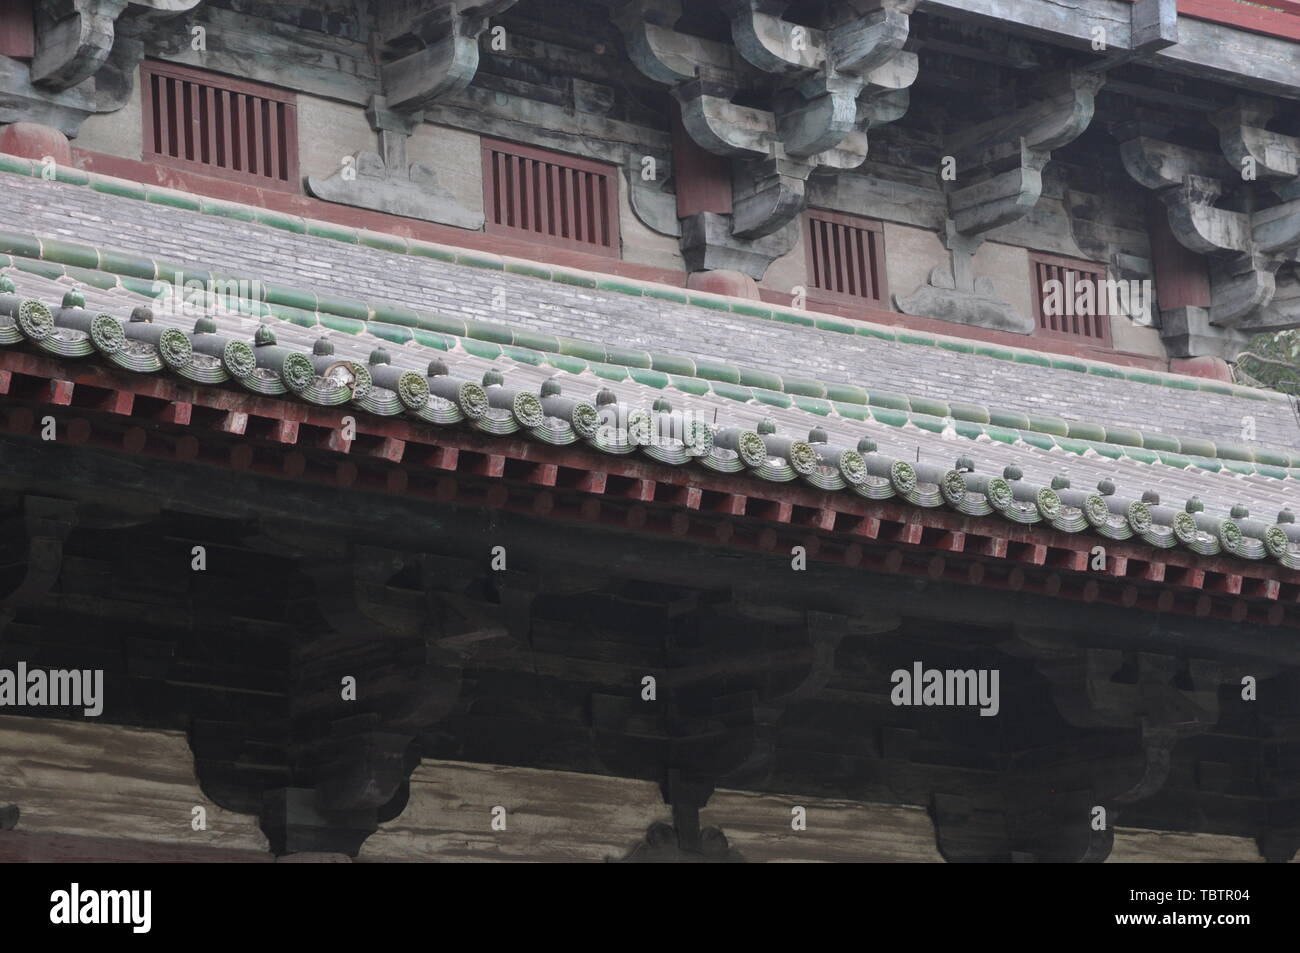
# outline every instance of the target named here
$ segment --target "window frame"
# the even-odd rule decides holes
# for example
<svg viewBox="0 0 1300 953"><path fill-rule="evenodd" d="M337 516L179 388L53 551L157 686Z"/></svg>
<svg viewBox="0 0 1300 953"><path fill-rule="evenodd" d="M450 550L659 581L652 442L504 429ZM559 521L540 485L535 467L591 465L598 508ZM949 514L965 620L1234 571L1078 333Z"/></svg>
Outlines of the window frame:
<svg viewBox="0 0 1300 953"><path fill-rule="evenodd" d="M140 67L142 138L142 157L144 161L269 190L298 194L302 192L297 114L297 97L293 92L232 77L220 73L183 66L160 60L144 60ZM277 102L285 108L285 141L282 159L287 177L282 179L157 152L154 148L155 124L153 76L208 86L229 93Z"/></svg>
<svg viewBox="0 0 1300 953"><path fill-rule="evenodd" d="M481 136L481 151L483 178L483 195L486 233L528 242L553 248L618 259L622 258L620 167L614 164L511 141ZM498 205L495 187L494 153L502 153L522 159L529 159L601 177L604 182L603 191L608 210L609 245L595 243L496 222Z"/></svg>
<svg viewBox="0 0 1300 953"><path fill-rule="evenodd" d="M822 208L809 208L802 214L803 241L805 253L805 275L808 299L838 306L864 307L890 310L890 300L884 225L882 221ZM873 234L872 244L875 255L875 297L870 297L816 286L815 253L813 223L818 219L833 225L861 230Z"/></svg>
<svg viewBox="0 0 1300 953"><path fill-rule="evenodd" d="M1108 350L1114 349L1110 314L1105 297L1097 294L1099 310L1093 318L1101 335L1093 336L1073 331L1065 331L1044 326L1048 318L1043 312L1044 294L1039 279L1039 266L1055 267L1088 275L1095 281L1104 281L1108 279L1109 269L1106 263L1078 259L1030 250L1028 254L1031 297L1034 319L1033 337L1068 342L1078 345ZM1066 319L1072 316L1062 315Z"/></svg>

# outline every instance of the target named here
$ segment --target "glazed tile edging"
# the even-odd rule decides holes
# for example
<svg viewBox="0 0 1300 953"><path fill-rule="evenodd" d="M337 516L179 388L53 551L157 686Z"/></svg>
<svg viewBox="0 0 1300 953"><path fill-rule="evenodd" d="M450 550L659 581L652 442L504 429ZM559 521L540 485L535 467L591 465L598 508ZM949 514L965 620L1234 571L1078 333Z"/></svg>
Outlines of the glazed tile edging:
<svg viewBox="0 0 1300 953"><path fill-rule="evenodd" d="M953 470L887 457L865 436L854 448L831 444L826 432L814 427L806 440L777 436L775 423L765 419L756 430L704 422L679 413L661 398L649 409L621 403L613 392L603 388L591 402L563 395L558 380L545 381L538 393L507 387L499 370L487 370L480 383L458 376L441 357L431 361L426 376L394 367L382 346L364 363L336 358L328 337L320 337L309 352L279 344L270 325L260 325L251 341L221 333L211 318L199 318L192 333L153 324L150 309L136 308L129 322L85 309L84 295L71 290L57 309L14 293L13 282L0 276L0 346L25 345L60 359L94 357L132 373L168 372L191 383L212 386L233 382L254 394L292 397L321 407L353 406L376 416L405 418L437 425L466 425L493 435L519 434L553 445L584 444L602 453L622 455L638 453L672 467L694 463L716 472L748 475L771 483L799 481L823 491L851 493L871 501L898 498L923 509L945 506L969 516L997 515L1016 524L1044 524L1071 534L1089 530L1105 539L1140 539L1156 548L1182 547L1204 556L1224 554L1251 561L1270 560L1290 570L1300 569L1300 530L1289 506L1271 523L1253 518L1240 503L1225 517L1209 516L1195 496L1181 510L1161 505L1157 494L1148 490L1140 501L1116 496L1114 482L1103 478L1095 493L1072 489L1065 474L1043 487L1024 480L1020 467L1008 466L997 478L976 473L971 457L959 457Z"/></svg>
<svg viewBox="0 0 1300 953"><path fill-rule="evenodd" d="M710 393L725 399L801 409L817 415L877 421L897 428L911 424L933 432L950 431L971 440L984 436L1006 443L1022 442L1047 450L1055 447L1081 455L1091 450L1103 456L1152 463L1261 475L1277 479L1300 479L1300 455L1197 437L1177 437L1038 414L999 411L971 403L925 398L778 374L730 364L600 344L478 320L451 318L394 304L373 305L357 299L306 292L273 283L264 285L266 301L227 295L223 299L236 310L259 318L271 317L306 327L323 327L351 335L365 331L396 344L416 343L446 351L459 344L464 351L490 360L503 355L522 363L543 364L576 374L586 370L613 381L631 380L660 389L670 386L698 396ZM0 267L10 266L51 278L64 277L97 287L120 287L151 299L162 276L206 282L212 278L241 286L241 279L61 240L57 241L19 233L0 232ZM102 276L117 275L110 283Z"/></svg>
<svg viewBox="0 0 1300 953"><path fill-rule="evenodd" d="M1090 359L1058 356L1008 345L977 344L961 338L892 328L857 319L838 319L828 315L764 305L752 301L611 276L585 272L399 237L224 201L61 166L56 168L54 182L85 187L114 197L130 198L190 211L261 224L286 231L402 254L421 256L468 267L500 271L558 283L727 311L744 317L798 324L823 330L921 346L932 346L1001 360L1185 390L1195 390L1256 400L1285 400L1284 394L1180 375L1127 368ZM0 152L0 172L41 178L40 163Z"/></svg>

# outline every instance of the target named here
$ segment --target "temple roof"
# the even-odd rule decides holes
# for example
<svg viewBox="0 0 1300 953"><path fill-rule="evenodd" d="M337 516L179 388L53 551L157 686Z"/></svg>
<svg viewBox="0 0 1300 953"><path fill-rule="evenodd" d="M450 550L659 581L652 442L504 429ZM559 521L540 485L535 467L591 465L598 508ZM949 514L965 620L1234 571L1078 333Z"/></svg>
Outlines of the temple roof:
<svg viewBox="0 0 1300 953"><path fill-rule="evenodd" d="M550 444L584 444L609 455L641 454L659 462L880 499L1096 535L1300 567L1300 536L1289 511L1300 476L1300 454L1289 450L1296 419L1282 394L820 317L624 279L610 279L324 225L234 207L123 183L118 197L116 181L73 172L81 185L32 181L32 193L6 192L7 230L0 237L0 344L223 387L426 423L525 436ZM738 343L776 327L805 335L799 353L768 343L766 366L701 357L688 330L648 351L610 332L602 316L611 298L628 317L652 311L646 327L665 327L662 308L684 311L690 327L722 325ZM340 273L326 256L341 249L352 263L377 255L387 268L389 297L345 297L339 289L366 282ZM1126 427L1108 401L1098 405L1099 419L1083 419L1089 387L1128 389ZM452 286L466 316L422 309L428 296L416 289ZM225 281L216 294L155 297L175 275L183 282ZM872 361L867 377L837 345L846 340L892 348L857 359ZM517 319L539 314L557 328L589 326L586 338L536 331ZM550 296L553 287L584 293L586 313L563 312ZM1245 410L1257 422L1258 444L1225 439ZM121 228L92 212L131 213L144 207L148 228ZM911 393L867 388L879 378L916 383ZM791 363L825 369L820 377L786 372ZM505 295L504 315L477 303ZM59 189L57 203L39 201L40 189ZM1039 379L1064 403L1046 403ZM983 402L990 382L1004 400Z"/></svg>

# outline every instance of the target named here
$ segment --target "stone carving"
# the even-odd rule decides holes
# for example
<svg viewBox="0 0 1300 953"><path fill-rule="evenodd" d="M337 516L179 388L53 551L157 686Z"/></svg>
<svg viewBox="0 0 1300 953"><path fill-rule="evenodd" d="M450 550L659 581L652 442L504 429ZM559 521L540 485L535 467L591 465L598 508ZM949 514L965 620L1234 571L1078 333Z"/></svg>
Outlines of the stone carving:
<svg viewBox="0 0 1300 953"><path fill-rule="evenodd" d="M365 150L354 153L350 165L325 178L309 176L305 185L311 194L324 200L406 217L477 230L483 228L485 218L483 212L465 207L452 193L439 185L436 172L425 164L408 162L406 141L422 120L422 113L398 114L388 108L383 97L372 97L366 114L379 139L379 152Z"/></svg>

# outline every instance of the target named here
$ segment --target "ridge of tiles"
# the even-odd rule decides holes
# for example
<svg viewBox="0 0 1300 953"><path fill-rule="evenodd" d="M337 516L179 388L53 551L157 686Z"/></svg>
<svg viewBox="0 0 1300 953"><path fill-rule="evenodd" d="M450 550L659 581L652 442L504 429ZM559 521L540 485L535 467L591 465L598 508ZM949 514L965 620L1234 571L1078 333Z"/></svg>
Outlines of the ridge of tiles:
<svg viewBox="0 0 1300 953"><path fill-rule="evenodd" d="M459 344L466 352L490 359L503 355L515 361L578 373L586 369L610 381L629 379L658 389L672 386L684 392L781 407L795 406L812 413L855 420L873 419L898 428L910 423L927 430L1012 443L1020 440L1046 450L1054 446L1079 455L1089 452L1182 468L1194 465L1282 479L1300 479L1300 454L1200 437L1179 437L1040 414L998 410L974 403L915 396L806 378L733 364L592 342L474 319L455 318L391 303L377 303L230 276L141 256L125 254L71 242L0 231L0 268L10 267L53 280L64 278L100 289L121 288L150 300L174 282L219 282L227 292L217 295L232 311L350 334L366 331L394 344L412 343L445 351ZM263 297L250 299L238 292L257 287Z"/></svg>
<svg viewBox="0 0 1300 953"><path fill-rule="evenodd" d="M293 233L375 248L392 253L429 258L461 266L510 273L556 283L725 311L744 317L790 324L904 344L934 347L1006 361L1184 390L1193 390L1257 400L1285 400L1283 394L1205 379L1125 367L1084 358L1054 355L1008 345L983 344L951 336L914 331L696 291L614 276L609 276L360 229L130 181L59 165L53 169L53 182L89 188L100 193L233 220L259 224ZM0 152L0 172L40 178L45 175L43 163Z"/></svg>
<svg viewBox="0 0 1300 953"><path fill-rule="evenodd" d="M1045 486L1024 480L1021 467L1009 464L998 478L977 474L971 457L960 456L951 470L879 454L874 440L864 436L855 447L834 445L825 431L814 426L806 440L779 436L770 417L754 430L706 423L657 399L651 410L626 404L605 387L592 402L563 396L558 380L544 381L538 393L508 386L499 370L487 370L480 383L454 376L444 360L435 357L425 375L395 366L383 345L373 351L367 364L337 357L327 334L317 339L311 350L279 344L272 325L260 324L250 340L220 331L212 317L199 317L192 332L154 324L151 309L138 306L127 323L107 313L87 311L83 293L69 290L57 308L17 295L12 280L0 275L0 346L28 345L59 358L101 357L121 369L138 373L168 372L196 384L214 386L234 382L255 394L292 397L322 406L352 405L377 416L402 417L439 425L467 424L492 435L520 433L553 445L584 443L606 454L641 453L661 463L680 467L693 462L718 473L747 473L767 482L800 481L824 491L846 491L874 501L898 497L920 508L948 507L969 516L997 515L1017 524L1045 523L1065 533L1093 532L1111 540L1138 538L1160 549L1181 546L1205 557L1224 553L1247 560L1270 559L1288 569L1300 569L1300 529L1289 506L1271 523L1251 516L1247 507L1238 502L1225 517L1210 516L1195 496L1181 510L1160 504L1159 495L1148 489L1140 500L1116 495L1113 481L1104 478L1093 493L1073 489L1064 473Z"/></svg>

